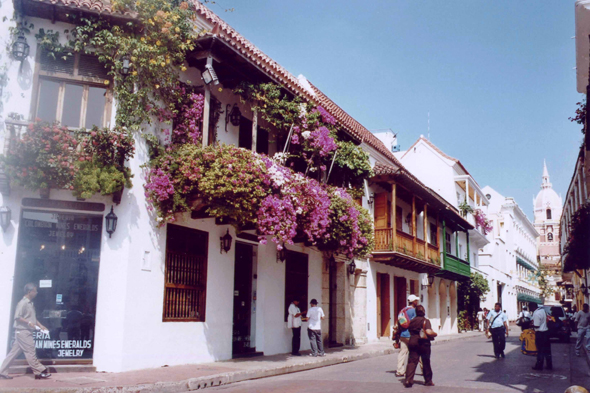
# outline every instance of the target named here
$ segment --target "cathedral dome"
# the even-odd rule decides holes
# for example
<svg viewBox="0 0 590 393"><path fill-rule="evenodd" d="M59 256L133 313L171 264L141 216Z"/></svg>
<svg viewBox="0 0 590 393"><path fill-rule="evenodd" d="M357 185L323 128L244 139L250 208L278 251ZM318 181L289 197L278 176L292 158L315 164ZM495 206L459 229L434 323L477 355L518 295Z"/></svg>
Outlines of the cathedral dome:
<svg viewBox="0 0 590 393"><path fill-rule="evenodd" d="M560 218L562 211L562 200L552 187L552 185L549 180L549 176L546 164L544 164L543 179L541 189L534 200L534 209L535 221L553 220L558 221Z"/></svg>

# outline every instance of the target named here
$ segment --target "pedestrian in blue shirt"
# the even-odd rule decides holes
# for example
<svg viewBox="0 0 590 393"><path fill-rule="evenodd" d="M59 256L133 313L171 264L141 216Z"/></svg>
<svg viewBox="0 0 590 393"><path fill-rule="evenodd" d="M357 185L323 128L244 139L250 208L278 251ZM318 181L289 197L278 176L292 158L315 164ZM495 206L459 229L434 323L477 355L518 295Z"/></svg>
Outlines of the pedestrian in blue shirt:
<svg viewBox="0 0 590 393"><path fill-rule="evenodd" d="M401 377L405 376L409 355L409 349L410 333L408 328L403 328L398 321L397 326L399 337L398 346L399 344L400 351L398 355L398 362L397 367L396 376ZM400 312L405 312L410 321L416 317L416 312L415 307L419 304L419 299L415 294L409 295L407 300L409 305Z"/></svg>
<svg viewBox="0 0 590 393"><path fill-rule="evenodd" d="M509 334L508 327L508 317L502 310L501 303L496 303L494 310L489 312L487 318L489 322L488 329L488 333L491 332L493 343L495 359L499 359L500 357L505 358L504 352L506 344L506 338Z"/></svg>

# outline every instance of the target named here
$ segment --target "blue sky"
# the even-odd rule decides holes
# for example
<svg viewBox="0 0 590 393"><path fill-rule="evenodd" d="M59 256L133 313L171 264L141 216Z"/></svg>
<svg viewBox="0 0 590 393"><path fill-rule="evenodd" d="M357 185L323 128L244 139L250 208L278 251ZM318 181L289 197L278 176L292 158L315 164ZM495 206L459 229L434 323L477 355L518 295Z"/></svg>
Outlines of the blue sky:
<svg viewBox="0 0 590 393"><path fill-rule="evenodd" d="M447 154L460 159L481 186L490 185L504 195L514 197L527 214L532 218L532 198L540 189L543 159L546 158L553 185L557 192L564 194L570 181L582 136L579 125L568 122L582 96L575 89L574 0L517 1L447 0L336 1L332 0L223 0L218 4L208 5L243 35L296 76L303 74L350 114L369 129L390 128L397 133L403 151L422 134L427 135L427 113L430 112L430 139ZM235 12L225 13L222 7L235 7Z"/></svg>

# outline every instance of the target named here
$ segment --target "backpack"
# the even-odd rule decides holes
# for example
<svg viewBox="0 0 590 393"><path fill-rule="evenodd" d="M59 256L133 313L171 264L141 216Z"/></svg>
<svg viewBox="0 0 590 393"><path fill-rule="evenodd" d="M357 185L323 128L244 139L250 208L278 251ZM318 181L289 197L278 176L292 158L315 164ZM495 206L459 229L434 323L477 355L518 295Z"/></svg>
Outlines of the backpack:
<svg viewBox="0 0 590 393"><path fill-rule="evenodd" d="M406 329L409 327L410 323L410 318L407 313L408 309L413 308L410 306L403 308L398 315L398 322L401 327L401 328Z"/></svg>

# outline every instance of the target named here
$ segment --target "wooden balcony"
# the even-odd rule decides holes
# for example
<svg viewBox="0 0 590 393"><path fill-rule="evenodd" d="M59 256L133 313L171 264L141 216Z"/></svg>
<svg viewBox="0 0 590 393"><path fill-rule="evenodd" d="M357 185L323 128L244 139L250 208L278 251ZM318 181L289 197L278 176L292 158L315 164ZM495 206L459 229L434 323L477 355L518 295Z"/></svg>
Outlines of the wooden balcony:
<svg viewBox="0 0 590 393"><path fill-rule="evenodd" d="M373 253L373 258L375 261L422 273L434 273L440 271L440 257L438 247L428 243L423 240L396 229L394 237L393 228L384 228L382 229L375 229L375 249Z"/></svg>
<svg viewBox="0 0 590 393"><path fill-rule="evenodd" d="M442 270L437 273L440 277L458 281L462 281L470 279L471 271L469 262L463 260L453 255L446 253L448 254L444 254L444 265Z"/></svg>

